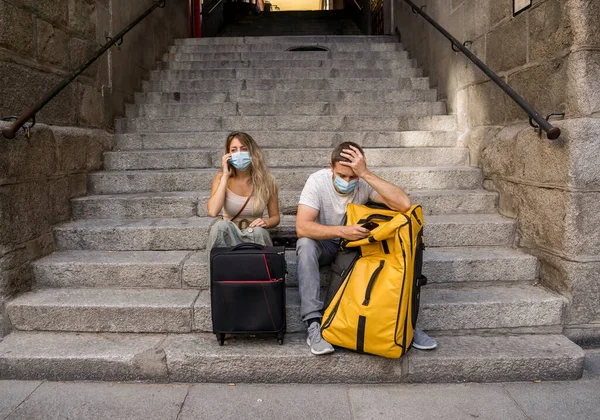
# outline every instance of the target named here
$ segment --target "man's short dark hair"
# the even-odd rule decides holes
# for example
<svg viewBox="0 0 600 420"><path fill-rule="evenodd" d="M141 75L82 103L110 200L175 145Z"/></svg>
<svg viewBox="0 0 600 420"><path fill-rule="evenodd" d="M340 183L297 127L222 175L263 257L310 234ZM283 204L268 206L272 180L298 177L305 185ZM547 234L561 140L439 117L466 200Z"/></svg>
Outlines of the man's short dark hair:
<svg viewBox="0 0 600 420"><path fill-rule="evenodd" d="M364 155L364 152L361 146L356 143L347 141L341 143L332 151L331 158L331 163L334 167L337 162L349 162L349 160L341 155L342 151L345 149L350 149L350 145L356 148Z"/></svg>

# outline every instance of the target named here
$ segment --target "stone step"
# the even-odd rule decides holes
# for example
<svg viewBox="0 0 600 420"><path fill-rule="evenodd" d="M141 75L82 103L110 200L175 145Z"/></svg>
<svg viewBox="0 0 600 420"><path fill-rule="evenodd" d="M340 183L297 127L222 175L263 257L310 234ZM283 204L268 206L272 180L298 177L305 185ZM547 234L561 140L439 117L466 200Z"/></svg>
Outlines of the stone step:
<svg viewBox="0 0 600 420"><path fill-rule="evenodd" d="M303 90L307 89L318 90L351 90L360 91L383 90L406 90L410 89L421 90L430 90L429 79L425 77L415 77L411 78L322 78L274 79L225 79L203 80L184 80L174 81L170 80L154 81L146 81L142 83L144 92L217 92L225 90L231 91L254 90Z"/></svg>
<svg viewBox="0 0 600 420"><path fill-rule="evenodd" d="M14 329L30 331L117 332L179 333L184 332L212 332L210 292L190 289L143 289L121 288L112 289L86 288L60 288L56 289L40 289L25 293L7 303L6 311ZM525 285L508 287L489 286L484 288L444 289L422 289L418 323L422 329L437 331L507 329L561 325L566 299L540 287ZM291 332L303 332L306 328L300 317L300 301L297 289L286 289L286 331Z"/></svg>
<svg viewBox="0 0 600 420"><path fill-rule="evenodd" d="M388 103L412 101L423 102L436 102L438 93L434 89L410 90L375 90L371 91L349 90L325 90L305 89L295 90L254 90L211 92L172 92L168 93L158 92L135 93L135 101L137 105L152 104L191 104L242 103L278 104L324 102L344 104L364 104L369 107L383 102Z"/></svg>
<svg viewBox="0 0 600 420"><path fill-rule="evenodd" d="M133 133L208 131L286 131L303 131L310 127L314 131L324 130L347 131L415 131L422 130L455 131L457 127L456 117L452 115L441 115L414 117L343 116L304 116L285 115L281 116L234 116L195 118L191 117L119 119L115 121L115 129L117 133Z"/></svg>
<svg viewBox="0 0 600 420"><path fill-rule="evenodd" d="M208 117L231 116L317 116L338 115L342 116L405 117L418 117L432 115L446 115L446 102L421 102L407 101L401 102L387 103L383 102L367 105L359 103L352 104L348 103L336 103L322 102L302 103L272 104L242 102L238 103L233 102L212 104L151 104L141 105L127 104L126 109L127 118Z"/></svg>
<svg viewBox="0 0 600 420"><path fill-rule="evenodd" d="M192 217L177 219L141 219L135 220L99 219L81 220L67 223L55 227L54 234L60 250L162 250L166 251L203 249L206 245L209 230L215 219L209 218Z"/></svg>
<svg viewBox="0 0 600 420"><path fill-rule="evenodd" d="M256 21L253 17L248 17L224 27L219 33L219 37L240 36L253 36L260 37L266 34L284 36L309 35L318 35L322 36L333 35L361 35L361 31L352 19L342 18L326 22L314 20L306 21L303 20L301 25L297 25L297 21L270 21Z"/></svg>
<svg viewBox="0 0 600 420"><path fill-rule="evenodd" d="M277 11L277 13L268 13L257 16L253 16L249 14L240 18L235 24L228 25L223 29L228 34L218 37L256 37L269 36L276 40L274 37L284 36L288 37L299 36L339 36L351 35L355 36L362 35L360 32L350 33L337 33L331 32L338 30L359 29L348 15L346 11L339 9L340 13L333 15L334 11L327 11L327 13L332 13L330 16L309 16L308 13L325 13L325 11ZM257 33L253 35L245 35L248 32ZM346 27L349 23L351 28ZM316 33L312 33L313 29Z"/></svg>
<svg viewBox="0 0 600 420"><path fill-rule="evenodd" d="M13 327L19 330L97 332L141 332L145 333L160 332L192 332L194 305L200 291L188 289L106 289L88 288L82 289L46 289L29 292L21 295L9 303L8 315Z"/></svg>
<svg viewBox="0 0 600 420"><path fill-rule="evenodd" d="M213 150L201 149L186 149L138 151L117 151L104 153L104 170L182 169L193 168L221 168L223 150ZM365 150L369 167L431 167L466 166L469 162L469 150L465 148L378 148ZM306 149L297 148L291 149L280 148L276 149L264 149L263 154L268 168L287 168L291 166L302 167L327 166L331 159L331 149L310 148Z"/></svg>
<svg viewBox="0 0 600 420"><path fill-rule="evenodd" d="M33 263L33 273L36 286L42 288L96 287L103 288L166 288L170 289L183 288L209 289L209 273L206 253L202 251L65 251L56 252ZM491 247L449 248L441 248L428 248L424 254L423 272L428 278L428 288L440 285L446 286L466 284L491 284L498 283L531 282L537 278L537 258L509 248ZM297 287L296 256L294 250L287 250L286 257L288 268L287 286ZM327 286L330 273L328 266L321 269L323 286Z"/></svg>
<svg viewBox="0 0 600 420"><path fill-rule="evenodd" d="M173 192L95 195L76 198L71 201L73 219L112 219L169 218L181 218L197 216L204 217L208 216L207 209L207 203L210 196L210 191L191 191ZM416 190L408 193L413 201L422 205L424 214L428 215L451 214L494 213L496 211L497 193L483 190ZM281 214L295 214L301 191L279 190L279 206Z"/></svg>
<svg viewBox="0 0 600 420"><path fill-rule="evenodd" d="M351 43L355 44L374 43L398 43L396 38L392 36L368 36L364 35L354 36L347 35L341 36L327 35L329 36L312 36L268 36L246 37L218 37L196 38L188 38L176 39L174 44L177 46L210 45L226 45L255 44L272 44L274 43L299 45L329 43Z"/></svg>
<svg viewBox="0 0 600 420"><path fill-rule="evenodd" d="M419 313L418 323L428 330L445 331L451 330L496 329L547 326L557 325L561 332L565 308L568 303L566 298L560 295L549 291L541 286L531 285L515 285L510 287L500 286L490 286L479 288L452 289L448 288L423 288L421 294L421 302Z"/></svg>
<svg viewBox="0 0 600 420"><path fill-rule="evenodd" d="M423 329L445 332L457 330L462 332L470 330L505 329L561 325L566 299L539 287L527 285L509 286L491 286L480 288L443 289L439 288L433 289L423 288L421 292L421 303L419 311L418 326ZM212 332L210 293L208 290L201 292L194 304L194 332ZM300 316L300 301L297 289L287 289L286 331L291 332L304 332L306 327Z"/></svg>
<svg viewBox="0 0 600 420"><path fill-rule="evenodd" d="M252 60L250 61L265 60L269 61L276 60L297 60L301 61L310 60L369 60L373 61L394 59L397 60L410 60L408 52L399 50L393 52L383 51L305 51L301 52L283 51L251 52L227 52L219 50L214 52L207 52L185 53L180 52L174 53L167 53L162 56L163 62L212 61L237 60Z"/></svg>
<svg viewBox="0 0 600 420"><path fill-rule="evenodd" d="M429 353L412 349L400 360L368 356L342 349L326 357L316 357L309 352L304 334L286 334L284 346L279 346L273 337L247 338L228 338L224 347L219 346L213 334L105 334L13 332L0 343L0 379L67 381L71 380L168 382L265 383L326 383L475 382L575 380L582 376L585 354L582 349L562 335L503 335L481 336L472 335L437 337L439 348Z"/></svg>
<svg viewBox="0 0 600 420"><path fill-rule="evenodd" d="M511 284L522 283L530 283L537 278L537 259L520 251L511 248L493 247L432 247L426 249L424 254L423 273L429 279L427 288L442 287L458 287L468 284L475 286L497 285L501 283ZM207 267L206 256L205 252L199 251L189 259L184 268L184 278L197 280L189 285L209 289L208 273L205 278L192 277L196 269L201 271L201 267ZM289 271L287 283L290 287L296 287L298 283L296 270L297 266L295 251L290 250L285 253ZM321 273L322 283L325 288L328 284L331 270L327 267L321 267Z"/></svg>
<svg viewBox="0 0 600 420"><path fill-rule="evenodd" d="M175 54L179 53L184 54L211 53L211 52L222 53L232 52L236 53L253 52L270 52L283 54L287 52L294 52L300 54L306 53L303 51L290 51L294 48L307 46L321 48L325 48L327 52L356 52L360 53L369 52L382 52L393 56L395 52L405 51L403 45L399 43L383 42L385 43L337 43L333 42L305 43L293 42L282 42L247 44L227 44L213 45L209 44L199 45L191 45L187 44L171 46L168 53Z"/></svg>
<svg viewBox="0 0 600 420"><path fill-rule="evenodd" d="M190 70L156 70L150 72L150 81L188 81L213 79L218 80L247 80L258 79L262 80L277 79L324 79L328 78L345 79L356 79L405 78L418 77L422 76L422 70L418 68L378 69L300 68L286 68L268 69L256 68L226 69L220 68L218 69Z"/></svg>
<svg viewBox="0 0 600 420"><path fill-rule="evenodd" d="M190 258L198 252L185 251L66 251L56 252L33 263L33 274L36 287L43 288L86 288L90 287L107 288L115 287L124 288L141 288L168 289L191 288L190 279L183 279L184 268ZM196 271L204 276L208 276L207 262ZM188 268L186 278L192 274Z"/></svg>
<svg viewBox="0 0 600 420"><path fill-rule="evenodd" d="M111 194L153 192L191 191L209 188L216 173L215 169L189 169L185 170L149 170L127 171L109 171L97 172L88 174L88 194ZM407 190L476 189L480 188L482 182L480 169L472 167L405 168L400 167L388 168L377 168L370 168L378 176ZM301 190L309 176L321 168L274 168L270 170L278 186L283 189L294 190Z"/></svg>
<svg viewBox="0 0 600 420"><path fill-rule="evenodd" d="M370 148L409 147L455 147L457 143L457 131L391 131L387 132L375 131L351 131L347 132L323 131L259 131L251 130L248 131L262 148L272 148L279 147L283 148L302 147L308 148L313 147L332 148L343 141L352 141ZM207 132L149 133L127 133L115 135L115 143L114 150L148 150L171 149L210 148L220 144L224 147L229 131L212 131Z"/></svg>
<svg viewBox="0 0 600 420"><path fill-rule="evenodd" d="M132 219L155 218L184 218L196 216L209 216L206 207L210 195L209 191L182 191L178 192L144 193L124 194L92 195L78 198L71 200L72 215L74 219Z"/></svg>
<svg viewBox="0 0 600 420"><path fill-rule="evenodd" d="M263 69L296 68L316 68L329 69L333 68L342 69L392 69L411 68L416 67L416 63L414 59L404 58L394 58L374 60L315 59L305 59L287 60L283 59L273 60L226 60L204 61L181 61L161 62L161 68L167 70L192 70L213 69L217 68L226 69L258 68Z"/></svg>
<svg viewBox="0 0 600 420"><path fill-rule="evenodd" d="M55 243L59 250L105 250L109 251L160 250L196 250L205 248L210 228L215 219L203 217L192 217L177 219L148 219L128 220L106 219L87 219L68 222L54 228ZM468 215L442 215L426 217L424 230L428 247L482 246L512 246L515 229L515 221L495 214L470 214ZM279 226L270 230L272 237L295 237L295 216L284 216Z"/></svg>
<svg viewBox="0 0 600 420"><path fill-rule="evenodd" d="M191 149L183 150L179 149L166 150L134 151L126 151L106 152L104 155L104 169L109 171L116 170L157 169L171 169L204 168L217 167L220 153L204 149Z"/></svg>
<svg viewBox="0 0 600 420"><path fill-rule="evenodd" d="M497 209L497 193L480 189L472 190L458 190L448 189L446 190L416 190L408 191L408 195L410 196L414 203L419 203L423 208L423 214L428 215L456 214L495 213ZM285 214L295 214L301 191L280 190L279 195L279 199L280 211ZM198 202L198 215L203 216L206 209L206 204L210 195L207 192L206 197Z"/></svg>

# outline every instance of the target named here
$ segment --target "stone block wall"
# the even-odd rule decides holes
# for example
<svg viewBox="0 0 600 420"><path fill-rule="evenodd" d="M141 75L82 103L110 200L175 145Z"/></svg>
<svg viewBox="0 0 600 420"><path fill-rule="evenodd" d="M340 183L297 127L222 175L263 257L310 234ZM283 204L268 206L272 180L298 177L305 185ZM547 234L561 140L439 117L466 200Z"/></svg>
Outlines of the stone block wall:
<svg viewBox="0 0 600 420"><path fill-rule="evenodd" d="M2 316L3 303L12 296L31 287L30 264L32 260L48 254L55 249L51 226L71 219L70 199L86 194L86 173L102 167L102 153L111 148L114 116L124 116L125 101L132 101L134 92L140 89L142 80L173 43L174 38L186 37L188 32L187 1L167 0L167 7L156 11L126 36L120 49L113 48L48 104L36 117L37 123L28 139L21 130L15 139L7 140L0 135L0 337L7 332L8 324ZM153 0L0 0L0 116L15 115L30 107L99 49L108 37L117 33L152 5ZM9 125L0 121L0 129Z"/></svg>
<svg viewBox="0 0 600 420"><path fill-rule="evenodd" d="M36 124L34 135L29 139L21 135L14 140L0 142L0 306L7 297L31 288L30 262L52 252L54 248L52 225L71 219L70 199L86 194L86 172L100 169L102 165L102 152L110 148L112 136L104 130L69 127L52 127ZM0 323L0 336L7 331L8 325ZM9 123L0 123L0 129L7 127Z"/></svg>
<svg viewBox="0 0 600 420"><path fill-rule="evenodd" d="M45 92L58 83L71 71L75 69L97 46L96 39L95 4L84 1L70 0L0 0L0 96L0 115L4 116L17 114L34 104ZM102 62L74 82L36 116L39 121L66 126L82 126L101 127L104 121L103 113L90 108L92 97L102 103L101 84L97 82ZM88 6L85 12L83 5Z"/></svg>
<svg viewBox="0 0 600 420"><path fill-rule="evenodd" d="M124 43L118 48L112 48L106 57L110 64L111 71L104 87L104 95L108 97L106 104L108 117L106 124L111 127L115 116L125 116L125 103L132 103L134 98L134 92L141 90L142 80L147 79L149 71L156 69L158 61L162 60L162 55L168 51L168 47L174 44L174 39L187 37L189 29L188 20L188 0L167 0L165 8L157 9L134 29L125 36ZM96 0L100 38L104 42L106 36L113 36L124 28L152 5L154 0Z"/></svg>
<svg viewBox="0 0 600 420"><path fill-rule="evenodd" d="M114 36L153 4L153 0L130 0L126 2L110 0L0 0L0 97L0 115L5 116L17 114L34 104L45 92L62 80L92 55L105 43L108 36ZM72 83L37 115L38 121L54 125L111 128L115 117L124 115L124 102L133 100L133 93L140 89L142 81L176 38L186 37L188 33L188 1L167 0L166 8L157 10L126 35L123 45L111 49Z"/></svg>
<svg viewBox="0 0 600 420"><path fill-rule="evenodd" d="M600 172L600 25L600 2L581 0L533 0L532 8L512 17L512 0L424 0L416 4L427 6L424 10L461 42L470 41L469 49L516 90L540 113L566 112L564 121L551 121L563 130L560 139L554 142L539 137L527 123L527 115L465 56L452 51L450 42L419 16L414 14L404 0L392 0L391 29L398 27L404 44L428 75L441 100L447 101L449 111L457 115L462 143L470 149L472 165L482 167L486 187L500 192L500 213L518 219L518 246L537 256L541 260L540 280L543 284L567 296L571 302L565 321L566 333L581 343L600 342Z"/></svg>

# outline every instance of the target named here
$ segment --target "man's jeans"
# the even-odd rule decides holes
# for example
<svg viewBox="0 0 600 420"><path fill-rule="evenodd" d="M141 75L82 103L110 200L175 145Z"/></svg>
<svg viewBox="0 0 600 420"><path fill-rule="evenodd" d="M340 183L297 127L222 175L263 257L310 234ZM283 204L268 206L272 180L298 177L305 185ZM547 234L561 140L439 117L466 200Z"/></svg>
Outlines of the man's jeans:
<svg viewBox="0 0 600 420"><path fill-rule="evenodd" d="M299 284L299 291L301 303L301 315L303 321L313 318L322 318L323 302L320 298L320 274L319 270L320 266L329 265L333 262L335 256L339 248L339 239L335 239L320 241L303 237L298 239L296 244L297 262L297 276Z"/></svg>

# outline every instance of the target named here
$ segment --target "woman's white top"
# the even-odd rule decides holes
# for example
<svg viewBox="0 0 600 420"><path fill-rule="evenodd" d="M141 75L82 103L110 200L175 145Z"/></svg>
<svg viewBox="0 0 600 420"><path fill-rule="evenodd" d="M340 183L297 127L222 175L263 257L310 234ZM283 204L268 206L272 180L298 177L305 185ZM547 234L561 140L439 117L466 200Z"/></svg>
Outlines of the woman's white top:
<svg viewBox="0 0 600 420"><path fill-rule="evenodd" d="M223 217L225 220L229 220L238 213L240 209L246 201L248 197L241 196L234 193L229 189L227 189L223 209ZM236 219L236 221L244 219L254 220L254 219L262 217L265 211L264 207L255 212L254 209L256 198L252 197L248 202L246 206Z"/></svg>

